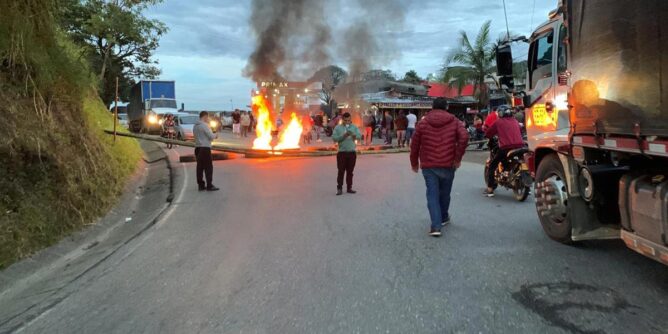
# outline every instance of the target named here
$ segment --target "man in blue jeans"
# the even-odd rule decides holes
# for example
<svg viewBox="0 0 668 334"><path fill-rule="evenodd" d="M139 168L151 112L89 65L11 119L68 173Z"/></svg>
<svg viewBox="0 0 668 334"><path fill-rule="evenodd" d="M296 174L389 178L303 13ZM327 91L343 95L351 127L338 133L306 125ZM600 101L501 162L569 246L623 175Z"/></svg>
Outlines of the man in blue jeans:
<svg viewBox="0 0 668 334"><path fill-rule="evenodd" d="M415 133L412 138L410 147L411 149L410 158L412 170L417 173L421 167L425 181L427 202L431 223L429 235L436 237L441 237L441 228L450 222L449 208L451 191L456 169L460 166L468 141L468 134L461 121L447 111L447 100L438 97L433 103L433 108L422 121L417 124Z"/></svg>

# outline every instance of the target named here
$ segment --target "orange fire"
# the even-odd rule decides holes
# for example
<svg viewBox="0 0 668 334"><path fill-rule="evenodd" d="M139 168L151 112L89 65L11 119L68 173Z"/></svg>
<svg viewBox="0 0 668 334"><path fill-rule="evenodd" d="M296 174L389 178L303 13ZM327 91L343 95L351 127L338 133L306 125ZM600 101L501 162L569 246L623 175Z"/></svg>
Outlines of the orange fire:
<svg viewBox="0 0 668 334"><path fill-rule="evenodd" d="M271 132L272 130L272 121L267 102L262 95L257 95L252 98L252 102L254 109L257 109L258 116L257 117L256 134L257 138L253 141L253 149L266 150L272 150L271 144L272 138Z"/></svg>
<svg viewBox="0 0 668 334"><path fill-rule="evenodd" d="M275 148L276 150L291 149L296 149L300 148L299 143L303 132L303 128L298 117L296 113L292 112L291 115L291 119L288 125L285 129L280 135L280 139L278 144Z"/></svg>
<svg viewBox="0 0 668 334"><path fill-rule="evenodd" d="M252 98L252 104L258 115L257 117L256 138L253 143L253 149L262 150L273 150L296 149L300 148L299 144L303 130L302 125L296 113L291 113L291 118L289 122L278 135L279 142L272 148L272 131L274 123L271 116L271 106L262 95L257 95Z"/></svg>

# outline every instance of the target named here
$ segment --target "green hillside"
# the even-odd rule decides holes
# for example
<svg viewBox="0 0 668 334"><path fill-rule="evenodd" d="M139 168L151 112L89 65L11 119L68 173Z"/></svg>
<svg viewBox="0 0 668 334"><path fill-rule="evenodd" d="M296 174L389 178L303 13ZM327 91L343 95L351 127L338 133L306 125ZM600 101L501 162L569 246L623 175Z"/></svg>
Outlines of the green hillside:
<svg viewBox="0 0 668 334"><path fill-rule="evenodd" d="M120 139L114 144L111 137L102 133L103 129L112 127L112 117L98 96L94 78L79 50L57 27L53 14L54 0L7 0L0 3L0 269L19 259L25 257L96 220L107 212L117 199L128 177L136 168L141 152L136 140Z"/></svg>

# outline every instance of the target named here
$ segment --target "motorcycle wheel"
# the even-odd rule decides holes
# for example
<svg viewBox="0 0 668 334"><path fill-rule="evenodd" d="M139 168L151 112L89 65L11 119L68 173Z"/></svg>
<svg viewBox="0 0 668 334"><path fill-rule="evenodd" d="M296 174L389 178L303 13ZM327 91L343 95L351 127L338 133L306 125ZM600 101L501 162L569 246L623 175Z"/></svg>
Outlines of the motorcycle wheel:
<svg viewBox="0 0 668 334"><path fill-rule="evenodd" d="M520 202L524 202L527 198L530 192L530 187L527 187L523 185L513 187L513 191L515 199Z"/></svg>

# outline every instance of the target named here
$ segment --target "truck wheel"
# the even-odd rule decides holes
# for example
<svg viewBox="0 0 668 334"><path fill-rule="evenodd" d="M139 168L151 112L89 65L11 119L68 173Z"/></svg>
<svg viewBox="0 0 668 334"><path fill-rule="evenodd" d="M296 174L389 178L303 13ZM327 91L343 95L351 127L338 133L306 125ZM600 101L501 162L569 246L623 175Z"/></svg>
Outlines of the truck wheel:
<svg viewBox="0 0 668 334"><path fill-rule="evenodd" d="M568 190L562 163L556 154L550 154L541 161L537 169L535 188L537 212L542 226L545 232L551 239L567 244L572 243L571 235L572 227L571 220L568 214Z"/></svg>

